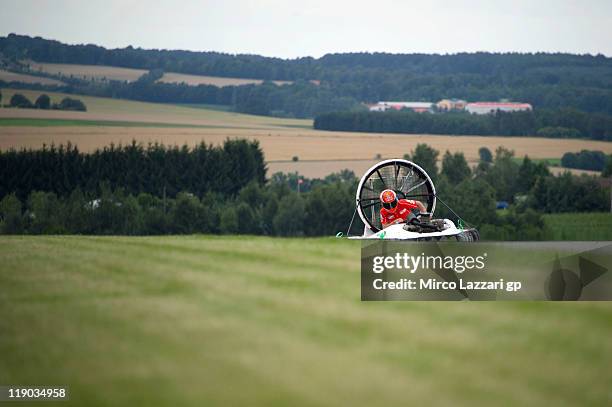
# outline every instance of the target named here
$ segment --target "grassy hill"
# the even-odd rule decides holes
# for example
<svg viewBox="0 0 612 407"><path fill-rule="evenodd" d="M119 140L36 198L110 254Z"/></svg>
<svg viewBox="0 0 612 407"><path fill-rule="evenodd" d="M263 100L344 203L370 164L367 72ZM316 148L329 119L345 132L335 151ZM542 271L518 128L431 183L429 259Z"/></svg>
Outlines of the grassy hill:
<svg viewBox="0 0 612 407"><path fill-rule="evenodd" d="M42 93L49 95L53 103L58 102L65 97L77 98L83 101L87 107L87 112L61 111L48 111L32 109L0 109L0 126L4 118L21 118L34 119L31 124L36 126L36 119L47 119L98 120L100 126L104 126L106 121L116 121L201 126L214 125L230 127L264 128L268 129L280 126L312 126L312 120L290 119L257 116L210 109L194 108L169 104L151 103L99 97L17 89L1 89L3 103L7 103L15 93L20 93L33 101Z"/></svg>
<svg viewBox="0 0 612 407"><path fill-rule="evenodd" d="M335 239L286 239L203 236L138 238L134 237L0 237L0 383L39 384L64 384L70 386L71 400L80 405L347 405L392 405L431 404L464 405L518 404L603 405L610 402L612 307L609 303L360 303L359 242Z"/></svg>

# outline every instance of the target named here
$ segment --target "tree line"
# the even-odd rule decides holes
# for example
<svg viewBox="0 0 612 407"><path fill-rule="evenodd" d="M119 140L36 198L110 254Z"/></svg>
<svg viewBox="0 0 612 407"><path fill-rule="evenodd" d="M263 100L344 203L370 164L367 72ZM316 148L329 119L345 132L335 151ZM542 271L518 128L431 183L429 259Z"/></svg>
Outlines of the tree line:
<svg viewBox="0 0 612 407"><path fill-rule="evenodd" d="M111 147L88 154L82 154L74 147L52 147L37 151L27 150L7 152L0 155L2 171L7 170L9 182L2 181L0 208L0 233L142 234L191 233L256 234L279 236L320 236L346 232L353 213L358 180L350 170L332 174L324 179L308 179L296 174L275 173L266 179L262 153L256 143L229 139L224 146L213 147L202 144L195 148L131 145L123 147ZM608 211L609 191L597 177L572 175L552 176L545 163L532 161L527 156L518 164L512 151L500 147L493 153L485 147L480 149L481 161L472 169L462 153L440 152L422 143L404 156L422 166L434 180L440 202L437 206L436 217L448 217L457 223L457 218L441 201L450 206L464 219L479 229L483 238L494 240L540 240L546 235L541 213ZM500 214L496 209L499 201L509 202L509 209ZM359 235L364 227L357 219L350 232Z"/></svg>
<svg viewBox="0 0 612 407"><path fill-rule="evenodd" d="M63 98L59 103L51 103L51 99L48 95L44 94L39 95L33 104L26 96L16 93L11 97L9 105L5 105L5 107L26 108L47 110L51 109L56 110L87 111L87 107L81 100L67 97ZM1 100L1 93L0 95L0 102Z"/></svg>
<svg viewBox="0 0 612 407"><path fill-rule="evenodd" d="M592 150L583 150L578 153L568 152L563 155L561 161L562 167L596 171L603 171L607 164L608 160L612 161L612 155L607 156L602 151Z"/></svg>
<svg viewBox="0 0 612 407"><path fill-rule="evenodd" d="M579 55L556 53L461 53L449 55L369 53L326 54L320 58L307 57L294 59L269 58L256 55L236 55L219 53L158 50L146 50L137 48L109 49L93 45L69 45L45 39L12 34L0 38L0 53L12 64L18 65L25 60L61 63L104 65L193 74L273 80L301 81L318 80L325 94L329 93L336 101L347 100L353 104L386 100L420 100L435 101L445 98L460 98L472 101L495 101L503 98L530 103L538 108L554 109L571 108L587 112L612 113L612 59L601 55ZM273 110L281 110L286 114L301 117L312 111L320 112L329 110L304 108L309 102L323 103L324 95L317 99L316 85L310 84L312 88L305 92L303 87L290 85L266 89L246 92L247 104L270 115ZM163 88L156 85L147 89L147 97L153 97L151 89L178 92L180 88ZM297 103L275 101L288 92ZM212 103L204 99L202 89L197 94L200 99L192 103ZM266 103L274 108L262 108ZM130 88L130 92L138 92L135 88Z"/></svg>
<svg viewBox="0 0 612 407"><path fill-rule="evenodd" d="M265 179L265 166L263 154L257 141L227 139L221 147L202 143L192 148L186 146L165 146L157 143L144 146L135 142L128 145L111 145L90 153L81 152L74 145L46 146L38 150L29 149L0 151L0 198L12 193L24 201L32 191L54 192L58 197L66 197L78 188L84 193L98 194L102 184L107 184L111 190L122 188L126 193L135 195L142 192L154 195L173 197L182 190L202 196L209 191L233 197L243 186L252 181L263 183Z"/></svg>
<svg viewBox="0 0 612 407"><path fill-rule="evenodd" d="M123 188L111 189L108 183L103 183L98 193L85 193L79 188L62 197L53 192L33 191L25 198L21 199L14 193L6 195L0 202L0 234L99 234L142 235L206 233L211 234L241 234L287 236L314 236L335 234L338 230L345 230L352 213L356 183L354 175L350 182L320 180L310 192L298 194L278 177L264 186L253 180L232 196L210 191L200 197L187 191L177 193L174 198L157 196L146 192L130 194Z"/></svg>
<svg viewBox="0 0 612 407"><path fill-rule="evenodd" d="M439 151L421 143L411 154L406 154L405 158L416 162L425 169L432 178L436 187L437 195L463 218L478 228L483 238L494 240L540 240L547 235L541 213L586 212L610 211L609 187L604 185L601 178L586 175L574 176L568 172L560 176L553 176L544 162L537 163L525 156L520 164L515 161L513 152L502 147L498 148L493 155L487 147L480 148L480 160L476 168L470 168L463 154L446 152L442 158L442 167L438 167ZM455 215L443 204L437 204L436 217L447 217L456 221ZM510 204L509 209L499 213L496 209L499 201L504 201Z"/></svg>
<svg viewBox="0 0 612 407"><path fill-rule="evenodd" d="M530 136L537 135L545 137L565 138L572 137L612 141L612 116L595 113L586 113L574 109L544 110L508 112L498 111L492 114L478 115L465 112L454 112L433 114L429 113L418 113L405 109L401 111L372 112L366 111L350 111L326 113L315 117L314 128L322 130L368 132L422 134L481 135L519 136Z"/></svg>
<svg viewBox="0 0 612 407"><path fill-rule="evenodd" d="M355 99L348 97L338 97L326 86L317 86L309 82L301 81L286 85L279 86L270 81L259 85L248 85L219 87L211 85L200 85L194 86L181 83L171 83L157 82L151 79L155 77L148 73L135 82L115 81L104 81L90 82L82 79L56 76L67 84L65 85L26 84L0 81L0 87L60 92L73 94L134 100L158 103L207 104L230 106L232 110L241 113L281 117L304 118L312 118L319 114L339 109L357 109L360 105Z"/></svg>

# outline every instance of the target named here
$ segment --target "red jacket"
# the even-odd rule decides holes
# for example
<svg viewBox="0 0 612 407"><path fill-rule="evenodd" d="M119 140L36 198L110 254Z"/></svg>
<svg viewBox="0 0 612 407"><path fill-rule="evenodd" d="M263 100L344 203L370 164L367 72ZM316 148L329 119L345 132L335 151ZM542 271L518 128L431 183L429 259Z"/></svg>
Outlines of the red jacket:
<svg viewBox="0 0 612 407"><path fill-rule="evenodd" d="M391 223L399 219L406 220L412 209L418 208L418 206L414 200L399 199L396 207L391 210L388 210L384 208L380 208L381 221L383 225Z"/></svg>

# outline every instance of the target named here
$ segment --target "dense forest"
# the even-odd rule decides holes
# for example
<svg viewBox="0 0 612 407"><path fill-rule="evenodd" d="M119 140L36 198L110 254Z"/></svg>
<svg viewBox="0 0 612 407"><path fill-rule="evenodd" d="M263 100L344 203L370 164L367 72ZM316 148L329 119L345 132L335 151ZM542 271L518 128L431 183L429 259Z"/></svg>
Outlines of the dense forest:
<svg viewBox="0 0 612 407"><path fill-rule="evenodd" d="M410 110L379 112L339 112L323 114L315 118L314 128L322 130L392 133L425 134L456 134L518 136L531 136L536 135L555 138L583 138L612 141L612 116L602 114L582 112L574 109L565 108L556 110L547 109L531 111L505 112L499 111L494 114L476 115L465 112L435 114L414 112Z"/></svg>
<svg viewBox="0 0 612 407"><path fill-rule="evenodd" d="M209 192L230 196L252 181L263 183L265 179L265 166L263 154L257 141L228 140L221 146L210 146L202 143L193 148L152 144L145 146L134 142L130 145L105 147L90 154L80 152L76 146L45 146L39 150L11 150L0 152L0 198L14 192L21 200L27 198L31 191L41 191L52 192L61 197L71 194L73 190L79 189L85 193L99 194L101 185L105 184L111 189L121 188L128 193L135 194L142 192L160 196L164 195L174 197L179 191L188 191L201 196Z"/></svg>
<svg viewBox="0 0 612 407"><path fill-rule="evenodd" d="M367 53L328 54L320 58L307 57L294 59L269 58L256 55L236 55L213 52L146 50L138 48L108 49L93 45L69 45L46 39L11 34L0 39L0 52L5 60L15 64L30 60L43 62L106 65L182 73L275 80L292 80L295 84L280 86L271 84L230 87L222 91L202 87L198 90L176 84L162 84L148 80L138 85L98 84L88 91L107 95L153 101L231 104L237 111L260 114L311 117L317 114L354 107L361 103L391 100L437 101L443 98L462 98L470 101L507 99L531 103L537 109L573 108L582 111L612 114L612 59L603 56L539 53L464 53L448 55ZM308 80L319 80L320 85L312 84Z"/></svg>
<svg viewBox="0 0 612 407"><path fill-rule="evenodd" d="M257 144L235 139L217 147L199 145L194 148L132 145L108 148L85 154L70 146L51 147L36 151L28 150L0 152L0 168L3 172L0 191L0 233L54 234L58 233L89 234L238 233L288 236L305 236L335 235L338 231L346 232L353 212L358 179L348 170L321 179L306 179L295 174L276 173L266 178L262 151ZM405 156L423 166L435 182L437 193L464 219L479 228L484 239L499 240L540 240L545 232L541 213L608 211L609 207L609 190L598 177L564 175L557 177L551 175L545 164L533 162L526 156L519 164L511 151L499 147L494 153L485 148L480 150L481 162L471 169L462 153L446 153L440 159L440 152L422 143ZM457 219L447 208L440 204L435 216ZM507 201L511 207L502 214L495 209L498 201ZM363 227L358 220L350 231L354 234L361 233ZM302 180L298 191L298 179Z"/></svg>

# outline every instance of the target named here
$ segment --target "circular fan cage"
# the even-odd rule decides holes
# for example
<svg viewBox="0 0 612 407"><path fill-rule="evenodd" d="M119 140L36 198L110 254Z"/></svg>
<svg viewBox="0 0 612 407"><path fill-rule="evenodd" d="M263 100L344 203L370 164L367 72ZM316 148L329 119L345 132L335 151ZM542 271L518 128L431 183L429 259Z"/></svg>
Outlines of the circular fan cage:
<svg viewBox="0 0 612 407"><path fill-rule="evenodd" d="M399 159L392 159L379 162L368 170L362 178L357 188L356 197L357 210L362 221L374 232L378 232L382 228L380 216L381 205L380 200L380 195L383 190L388 189L395 191L399 199L409 199L422 201L429 213L433 214L436 204L435 188L428 174L419 166L411 161Z"/></svg>

